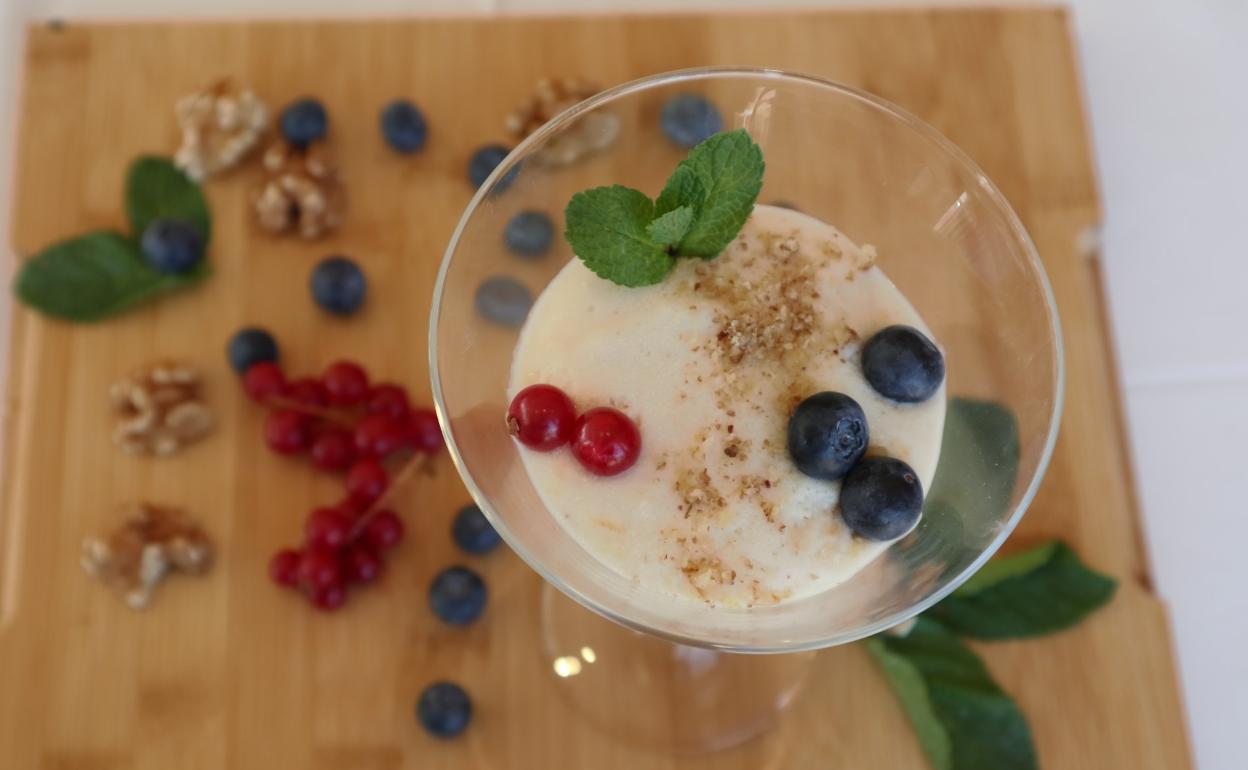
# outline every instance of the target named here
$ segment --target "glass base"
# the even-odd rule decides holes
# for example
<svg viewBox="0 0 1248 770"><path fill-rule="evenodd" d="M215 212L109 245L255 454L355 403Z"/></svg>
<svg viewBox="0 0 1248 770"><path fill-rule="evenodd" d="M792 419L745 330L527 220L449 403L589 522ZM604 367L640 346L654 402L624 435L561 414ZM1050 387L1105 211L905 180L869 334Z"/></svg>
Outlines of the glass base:
<svg viewBox="0 0 1248 770"><path fill-rule="evenodd" d="M807 678L816 652L749 656L675 644L622 627L582 607L545 582L542 587L540 629L543 652L556 687L576 712L611 736L658 750L679 753L703 753L734 747L768 730L797 696Z"/></svg>

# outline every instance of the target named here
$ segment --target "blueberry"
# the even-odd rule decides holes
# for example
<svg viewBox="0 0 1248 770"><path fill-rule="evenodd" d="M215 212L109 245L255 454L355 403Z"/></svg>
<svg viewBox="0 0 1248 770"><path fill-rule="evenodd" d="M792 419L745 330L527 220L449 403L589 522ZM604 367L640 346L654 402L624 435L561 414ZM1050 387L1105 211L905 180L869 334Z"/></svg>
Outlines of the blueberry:
<svg viewBox="0 0 1248 770"><path fill-rule="evenodd" d="M416 713L421 724L430 734L440 738L452 738L463 732L471 721L472 711L471 700L461 686L450 682L443 681L430 684L421 694L417 702Z"/></svg>
<svg viewBox="0 0 1248 770"><path fill-rule="evenodd" d="M487 589L480 576L470 569L460 566L453 566L444 570L435 577L431 584L429 594L430 607L437 616L446 623L454 625L467 625L475 621L484 610L487 599Z"/></svg>
<svg viewBox="0 0 1248 770"><path fill-rule="evenodd" d="M501 145L492 144L481 147L471 156L468 166L467 174L470 182L474 188L479 188L494 170L506 157L509 153L508 149ZM521 166L517 164L499 179L491 192L497 194L506 190L513 182Z"/></svg>
<svg viewBox="0 0 1248 770"><path fill-rule="evenodd" d="M469 504L460 509L453 522L452 535L455 542L466 552L476 555L482 555L490 552L501 543L501 538L477 505Z"/></svg>
<svg viewBox="0 0 1248 770"><path fill-rule="evenodd" d="M881 541L896 539L909 531L917 521L922 510L923 496L922 486L914 470L904 462L893 458L880 456L867 458L858 463L843 480L839 501L842 518L854 533L867 539Z"/></svg>
<svg viewBox="0 0 1248 770"><path fill-rule="evenodd" d="M424 146L428 134L426 120L417 106L407 100L396 100L387 105L381 113L380 123L383 136L392 149L402 153L414 153Z"/></svg>
<svg viewBox="0 0 1248 770"><path fill-rule="evenodd" d="M660 125L663 132L670 141L679 147L688 149L697 145L722 129L722 118L718 109L706 98L698 94L682 93L672 97L663 105L660 115Z"/></svg>
<svg viewBox="0 0 1248 770"><path fill-rule="evenodd" d="M527 210L520 212L511 218L506 225L504 233L506 246L513 252L523 257L538 257L544 255L549 249L553 241L555 231L553 223L548 215L540 211Z"/></svg>
<svg viewBox="0 0 1248 770"><path fill-rule="evenodd" d="M356 263L347 257L333 256L319 262L311 273L310 287L314 299L319 306L328 312L339 315L348 315L355 312L363 303L367 290L367 281L365 275Z"/></svg>
<svg viewBox="0 0 1248 770"><path fill-rule="evenodd" d="M505 326L518 327L524 323L532 303L532 295L524 285L513 279L505 276L492 276L481 283L475 295L475 306L478 312L489 321Z"/></svg>
<svg viewBox="0 0 1248 770"><path fill-rule="evenodd" d="M279 122L281 135L289 142L299 147L304 147L323 138L327 134L328 118L324 106L318 101L312 98L302 98L290 104L283 109Z"/></svg>
<svg viewBox="0 0 1248 770"><path fill-rule="evenodd" d="M905 403L921 402L931 397L940 386L944 378L945 368L942 354L932 341L921 332L909 326L895 325L877 331L862 348L862 363L864 375L873 388L886 398Z"/></svg>
<svg viewBox="0 0 1248 770"><path fill-rule="evenodd" d="M276 341L266 330L256 327L247 327L236 332L230 340L227 347L227 356L231 365L239 374L243 374L252 365L259 362L276 362L280 354Z"/></svg>
<svg viewBox="0 0 1248 770"><path fill-rule="evenodd" d="M787 442L789 454L801 472L812 477L827 480L834 480L844 477L864 453L869 441L868 425L863 410L855 400L841 393L826 391L808 397L799 404L789 420Z"/></svg>
<svg viewBox="0 0 1248 770"><path fill-rule="evenodd" d="M153 220L142 233L140 246L147 264L156 271L167 274L180 274L188 272L198 264L203 256L204 240L198 230L191 224L182 220L165 218Z"/></svg>

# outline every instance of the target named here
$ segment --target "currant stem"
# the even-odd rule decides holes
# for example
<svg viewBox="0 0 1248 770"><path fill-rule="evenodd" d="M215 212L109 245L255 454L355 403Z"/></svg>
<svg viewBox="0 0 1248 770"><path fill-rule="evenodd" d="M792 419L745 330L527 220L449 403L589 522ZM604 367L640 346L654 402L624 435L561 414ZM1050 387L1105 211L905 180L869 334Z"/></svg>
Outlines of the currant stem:
<svg viewBox="0 0 1248 770"><path fill-rule="evenodd" d="M433 461L433 454L416 454L409 458L399 470L385 490L361 515L349 533L348 542L354 541L362 532L369 522L393 497L397 490L419 471L427 469Z"/></svg>
<svg viewBox="0 0 1248 770"><path fill-rule="evenodd" d="M265 406L290 410L317 417L349 430L353 428L353 423L350 419L331 409L312 406L280 397L270 397L264 401Z"/></svg>

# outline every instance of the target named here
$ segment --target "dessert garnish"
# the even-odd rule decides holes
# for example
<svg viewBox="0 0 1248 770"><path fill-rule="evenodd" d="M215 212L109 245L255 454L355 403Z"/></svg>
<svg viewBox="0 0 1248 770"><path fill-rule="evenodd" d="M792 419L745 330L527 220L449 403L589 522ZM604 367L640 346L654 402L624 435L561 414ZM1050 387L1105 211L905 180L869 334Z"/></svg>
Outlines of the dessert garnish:
<svg viewBox="0 0 1248 770"><path fill-rule="evenodd" d="M471 700L461 686L450 682L440 681L430 685L421 693L416 706L417 718L425 729L433 736L444 739L449 739L457 736L465 730L471 719L472 711Z"/></svg>
<svg viewBox="0 0 1248 770"><path fill-rule="evenodd" d="M439 619L451 625L469 625L479 618L486 606L488 594L484 581L475 571L463 566L453 566L445 569L436 575L431 583L429 591L429 600L430 608Z"/></svg>
<svg viewBox="0 0 1248 770"><path fill-rule="evenodd" d="M81 564L89 574L117 590L132 609L142 609L150 603L155 588L173 571L196 575L204 573L211 563L212 549L205 533L182 511L170 507L141 503L132 507L124 523L105 538L87 538L82 545Z"/></svg>
<svg viewBox="0 0 1248 770"><path fill-rule="evenodd" d="M842 393L825 391L806 398L795 409L788 423L787 443L789 454L800 471L811 477L827 480L835 480L844 477L863 455L869 442L869 432L866 417L860 405L852 398Z"/></svg>
<svg viewBox="0 0 1248 770"><path fill-rule="evenodd" d="M636 424L626 415L613 407L595 407L578 416L571 399L560 389L548 384L534 384L524 388L515 395L508 409L506 420L508 433L525 446L536 451L547 452L569 445L574 458L589 472L598 476L615 476L632 467L640 454L641 438Z"/></svg>
<svg viewBox="0 0 1248 770"><path fill-rule="evenodd" d="M652 200L643 192L619 185L593 188L574 195L565 209L566 238L579 258L597 275L627 288L658 284L674 266L677 257L713 258L734 239L748 218L762 185L764 163L761 150L743 128L714 135L697 145L677 167L656 200Z"/></svg>
<svg viewBox="0 0 1248 770"><path fill-rule="evenodd" d="M938 390L944 379L945 367L942 353L927 336L913 327L902 325L893 325L876 332L862 348L862 364L864 376L876 391L887 398L904 403L915 403L927 400Z"/></svg>
<svg viewBox="0 0 1248 770"><path fill-rule="evenodd" d="M670 142L678 147L686 149L691 148L722 130L722 117L717 107L704 96L692 93L681 93L673 96L665 102L660 112L660 129Z"/></svg>
<svg viewBox="0 0 1248 770"><path fill-rule="evenodd" d="M524 210L513 216L507 223L504 230L504 240L507 247L511 252L525 260L532 260L544 256L549 250L553 242L555 231L554 225L547 213L536 210Z"/></svg>
<svg viewBox="0 0 1248 770"><path fill-rule="evenodd" d="M207 204L197 185L165 158L141 157L132 164L126 178L125 199L131 235L109 230L98 230L54 244L22 263L14 282L14 292L24 303L51 316L74 321L93 321L108 317L161 294L191 285L205 278L211 270L201 256L211 237L211 220Z"/></svg>
<svg viewBox="0 0 1248 770"><path fill-rule="evenodd" d="M179 99L175 106L175 113L182 132L182 143L174 157L174 163L194 181L199 182L236 164L251 151L268 125L268 108L249 88L238 88L227 78L223 78L196 92Z"/></svg>
<svg viewBox="0 0 1248 770"><path fill-rule="evenodd" d="M167 456L204 437L213 427L215 420L203 397L199 373L184 364L162 361L138 369L110 386L110 398L118 418L113 435L113 441L127 453Z"/></svg>
<svg viewBox="0 0 1248 770"><path fill-rule="evenodd" d="M345 497L335 505L314 508L307 517L302 547L280 550L269 561L269 575L276 584L300 589L315 607L326 610L338 609L347 600L347 585L372 583L380 576L384 565L381 554L399 544L404 534L403 522L389 506L390 496L416 471L427 466L428 457L442 447L442 436L433 411L412 407L406 391L395 383L370 383L367 372L357 363L343 360L330 365L320 377L289 381L277 363L277 345L268 334L255 328L242 330L232 340L227 353L233 366L251 361L242 378L243 389L254 400L271 408L263 429L267 445L277 453L293 456L307 452L318 469L344 472ZM406 452L409 456L391 472L383 463Z"/></svg>
<svg viewBox="0 0 1248 770"><path fill-rule="evenodd" d="M408 100L399 99L389 103L381 112L380 121L381 130L386 143L397 152L405 154L415 153L423 149L428 136L428 127L423 114L417 106Z"/></svg>
<svg viewBox="0 0 1248 770"><path fill-rule="evenodd" d="M310 288L312 296L317 305L327 312L336 315L350 315L356 312L364 302L367 291L367 280L364 273L356 262L345 256L332 256L324 259L315 266L310 276Z"/></svg>
<svg viewBox="0 0 1248 770"><path fill-rule="evenodd" d="M468 504L460 509L453 520L452 531L452 539L465 552L475 555L483 555L492 551L503 541L479 507L475 504Z"/></svg>

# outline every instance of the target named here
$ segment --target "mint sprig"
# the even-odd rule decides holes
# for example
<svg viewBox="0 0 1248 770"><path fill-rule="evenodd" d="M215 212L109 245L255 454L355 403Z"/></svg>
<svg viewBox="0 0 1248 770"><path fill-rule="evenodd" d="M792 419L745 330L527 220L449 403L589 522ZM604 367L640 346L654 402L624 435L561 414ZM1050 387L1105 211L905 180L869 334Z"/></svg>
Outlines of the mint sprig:
<svg viewBox="0 0 1248 770"><path fill-rule="evenodd" d="M867 640L866 645L895 691L920 740L920 744L935 770L1035 770L1038 764L1030 727L1016 703L998 686L979 657L952 632L927 617L920 617L905 636L880 635Z"/></svg>
<svg viewBox="0 0 1248 770"><path fill-rule="evenodd" d="M143 258L138 243L143 231L153 220L166 217L186 220L201 231L206 245L211 235L211 219L208 206L198 186L165 158L141 157L131 165L126 180L125 205L132 229L132 236L110 231L94 231L53 244L22 264L13 282L14 292L23 302L51 316L76 321L94 321L113 315L152 297L196 283L211 273L206 258L185 274L163 274L151 268Z"/></svg>
<svg viewBox="0 0 1248 770"><path fill-rule="evenodd" d="M1031 637L1054 632L1070 627L1109 601L1116 590L1116 581L1087 567L1069 547L1057 540L1024 552L993 560L947 598L927 613L952 630L973 638L989 640Z"/></svg>
<svg viewBox="0 0 1248 770"><path fill-rule="evenodd" d="M636 287L659 283L675 265L675 257L715 257L734 239L749 216L760 190L765 166L761 150L743 128L717 134L698 144L676 168L655 202L642 192L619 185L595 188L573 195L565 211L565 237L579 258L596 274L621 286Z"/></svg>

